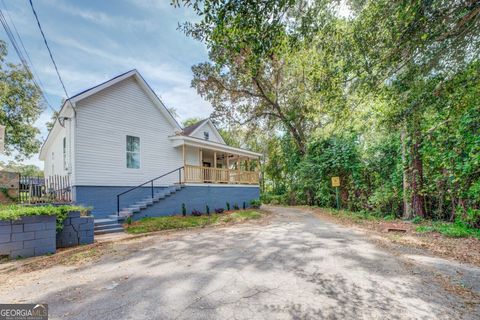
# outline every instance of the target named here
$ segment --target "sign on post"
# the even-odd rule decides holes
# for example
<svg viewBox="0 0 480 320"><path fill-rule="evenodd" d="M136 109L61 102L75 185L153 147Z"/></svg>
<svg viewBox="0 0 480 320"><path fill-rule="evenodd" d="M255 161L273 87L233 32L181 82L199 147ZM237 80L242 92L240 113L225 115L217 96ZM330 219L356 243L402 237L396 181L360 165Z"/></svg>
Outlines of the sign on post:
<svg viewBox="0 0 480 320"><path fill-rule="evenodd" d="M340 186L340 177L331 177L332 187L335 187L336 191L336 198L337 210L341 209L340 208L339 197L338 187Z"/></svg>
<svg viewBox="0 0 480 320"><path fill-rule="evenodd" d="M340 185L340 177L333 177L331 178L332 184L332 186L335 187L339 187Z"/></svg>

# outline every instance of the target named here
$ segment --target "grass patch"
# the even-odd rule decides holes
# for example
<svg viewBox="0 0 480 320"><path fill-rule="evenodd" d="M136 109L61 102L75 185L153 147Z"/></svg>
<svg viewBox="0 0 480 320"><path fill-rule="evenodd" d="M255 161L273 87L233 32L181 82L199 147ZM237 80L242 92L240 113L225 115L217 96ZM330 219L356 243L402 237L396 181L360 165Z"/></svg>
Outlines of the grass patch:
<svg viewBox="0 0 480 320"><path fill-rule="evenodd" d="M453 223L439 222L433 222L429 224L416 227L416 231L421 233L434 232L438 232L448 237L455 238L459 238L474 237L480 239L480 229L472 228L461 221L457 221Z"/></svg>
<svg viewBox="0 0 480 320"><path fill-rule="evenodd" d="M253 210L244 210L225 214L216 214L197 216L176 216L152 217L144 218L129 225L125 225L126 232L133 234L137 234L165 230L197 228L224 223L242 221L261 218L263 215L261 212Z"/></svg>

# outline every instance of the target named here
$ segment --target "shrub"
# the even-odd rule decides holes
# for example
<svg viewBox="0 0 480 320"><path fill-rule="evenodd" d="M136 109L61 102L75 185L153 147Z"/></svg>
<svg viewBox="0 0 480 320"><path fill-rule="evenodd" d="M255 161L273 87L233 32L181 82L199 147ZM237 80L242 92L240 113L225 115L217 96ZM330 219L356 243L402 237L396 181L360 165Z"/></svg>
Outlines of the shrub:
<svg viewBox="0 0 480 320"><path fill-rule="evenodd" d="M230 203L228 202L226 202L226 205L227 211L230 211Z"/></svg>
<svg viewBox="0 0 480 320"><path fill-rule="evenodd" d="M186 216L187 211L186 208L185 203L182 203L182 215L185 216Z"/></svg>
<svg viewBox="0 0 480 320"><path fill-rule="evenodd" d="M57 230L62 230L63 226L63 222L66 218L69 212L78 211L85 215L91 209L80 206L65 205L57 206L48 205L44 206L33 206L11 205L5 206L0 206L0 220L17 220L24 216L47 215L55 215L57 224Z"/></svg>
<svg viewBox="0 0 480 320"><path fill-rule="evenodd" d="M209 215L210 215L210 210L208 205L206 205L206 214Z"/></svg>
<svg viewBox="0 0 480 320"><path fill-rule="evenodd" d="M195 209L193 210L192 211L192 216L200 216L203 214L201 212Z"/></svg>
<svg viewBox="0 0 480 320"><path fill-rule="evenodd" d="M246 204L247 203L243 202L243 207L242 207L244 211L246 208Z"/></svg>
<svg viewBox="0 0 480 320"><path fill-rule="evenodd" d="M417 224L421 224L419 223L423 222L423 218L419 216L415 216L412 220L412 223Z"/></svg>
<svg viewBox="0 0 480 320"><path fill-rule="evenodd" d="M132 223L132 218L130 215L128 218L127 216L126 223L127 225L131 225Z"/></svg>
<svg viewBox="0 0 480 320"><path fill-rule="evenodd" d="M466 212L461 219L464 222L470 227L480 229L480 210L478 209L469 208Z"/></svg>
<svg viewBox="0 0 480 320"><path fill-rule="evenodd" d="M257 199L255 199L250 202L250 206L255 209L261 208L260 207L262 203L261 200Z"/></svg>
<svg viewBox="0 0 480 320"><path fill-rule="evenodd" d="M224 209L222 208L215 208L215 213L220 214L224 212Z"/></svg>
<svg viewBox="0 0 480 320"><path fill-rule="evenodd" d="M239 207L237 203L235 203L233 207L234 210L239 210Z"/></svg>

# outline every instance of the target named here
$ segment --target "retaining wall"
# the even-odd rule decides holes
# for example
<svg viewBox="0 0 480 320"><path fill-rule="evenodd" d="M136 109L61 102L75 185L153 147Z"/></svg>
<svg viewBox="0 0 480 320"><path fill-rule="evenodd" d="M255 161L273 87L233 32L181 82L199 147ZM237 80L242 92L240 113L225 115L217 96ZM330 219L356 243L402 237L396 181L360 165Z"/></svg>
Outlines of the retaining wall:
<svg viewBox="0 0 480 320"><path fill-rule="evenodd" d="M81 217L79 212L69 212L67 217L64 221L62 230L58 232L56 236L56 240L57 248L61 248L74 246L84 244L90 244L94 242L94 220L93 216Z"/></svg>
<svg viewBox="0 0 480 320"><path fill-rule="evenodd" d="M55 253L56 249L56 216L29 216L16 220L0 221L0 255L7 255L11 258L36 256L46 254Z"/></svg>

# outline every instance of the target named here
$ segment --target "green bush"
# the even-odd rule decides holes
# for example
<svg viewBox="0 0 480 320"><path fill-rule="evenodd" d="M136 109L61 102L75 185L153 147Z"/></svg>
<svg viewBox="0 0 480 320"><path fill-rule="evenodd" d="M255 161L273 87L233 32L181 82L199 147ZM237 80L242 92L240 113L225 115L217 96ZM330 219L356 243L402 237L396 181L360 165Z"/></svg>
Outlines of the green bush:
<svg viewBox="0 0 480 320"><path fill-rule="evenodd" d="M262 203L261 200L257 199L255 199L250 202L250 206L255 209L261 208L260 207Z"/></svg>
<svg viewBox="0 0 480 320"><path fill-rule="evenodd" d="M48 205L44 206L32 206L10 205L6 205L4 206L0 206L0 220L17 220L25 216L47 215L51 216L55 215L57 223L57 230L61 230L63 227L63 222L67 216L68 212L79 211L84 215L90 210L87 208L80 206L65 205L57 206Z"/></svg>
<svg viewBox="0 0 480 320"><path fill-rule="evenodd" d="M412 223L417 224L421 224L419 223L423 222L423 218L419 216L417 216L412 219Z"/></svg>

